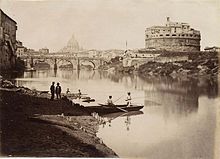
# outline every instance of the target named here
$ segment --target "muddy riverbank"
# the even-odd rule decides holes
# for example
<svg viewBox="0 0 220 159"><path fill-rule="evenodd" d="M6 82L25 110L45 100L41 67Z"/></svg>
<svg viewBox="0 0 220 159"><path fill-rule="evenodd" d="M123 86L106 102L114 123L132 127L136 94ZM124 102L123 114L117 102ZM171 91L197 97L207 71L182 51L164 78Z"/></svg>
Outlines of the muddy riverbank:
<svg viewBox="0 0 220 159"><path fill-rule="evenodd" d="M33 91L26 88L1 88L0 91L1 135L1 156L32 157L117 157L117 155L100 140L96 135L97 129L98 129L97 122L92 116L84 111L80 107L74 106L67 100L56 100L52 101L48 99L48 94L36 91Z"/></svg>

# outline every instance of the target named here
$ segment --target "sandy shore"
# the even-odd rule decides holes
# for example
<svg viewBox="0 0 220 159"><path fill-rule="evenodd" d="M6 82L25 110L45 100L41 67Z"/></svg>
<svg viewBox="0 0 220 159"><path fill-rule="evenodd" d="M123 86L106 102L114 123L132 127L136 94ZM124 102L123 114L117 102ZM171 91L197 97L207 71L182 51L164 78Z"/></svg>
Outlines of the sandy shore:
<svg viewBox="0 0 220 159"><path fill-rule="evenodd" d="M52 101L47 98L49 96L26 90L28 91L18 89L13 91L0 89L0 101L1 137L1 156L17 156L21 157L25 156L32 157L117 157L117 155L100 140L96 135L98 127L97 122L92 116L79 107L71 105L69 101L65 100L56 100Z"/></svg>

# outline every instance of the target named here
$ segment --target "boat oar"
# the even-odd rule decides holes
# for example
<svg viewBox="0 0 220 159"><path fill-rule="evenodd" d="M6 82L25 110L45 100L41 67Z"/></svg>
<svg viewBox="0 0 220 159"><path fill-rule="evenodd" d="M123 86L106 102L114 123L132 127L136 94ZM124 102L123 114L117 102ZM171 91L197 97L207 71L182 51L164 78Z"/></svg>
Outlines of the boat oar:
<svg viewBox="0 0 220 159"><path fill-rule="evenodd" d="M115 107L118 109L124 112L128 112L128 111L119 107Z"/></svg>
<svg viewBox="0 0 220 159"><path fill-rule="evenodd" d="M128 111L119 107L115 107L115 108L116 108L124 112L128 112ZM107 105L99 103L98 102L99 105L105 107ZM112 106L113 108L114 106L113 104Z"/></svg>
<svg viewBox="0 0 220 159"><path fill-rule="evenodd" d="M118 98L118 99L113 102L114 103L123 97L125 95L122 95L122 96Z"/></svg>

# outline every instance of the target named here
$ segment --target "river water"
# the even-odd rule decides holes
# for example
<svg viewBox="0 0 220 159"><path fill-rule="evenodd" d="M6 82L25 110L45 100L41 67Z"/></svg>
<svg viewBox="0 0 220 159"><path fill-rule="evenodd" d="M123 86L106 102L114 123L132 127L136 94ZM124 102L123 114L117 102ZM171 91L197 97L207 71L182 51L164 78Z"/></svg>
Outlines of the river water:
<svg viewBox="0 0 220 159"><path fill-rule="evenodd" d="M114 151L121 157L127 158L136 157L154 159L210 159L219 157L220 148L220 102L218 92L218 83L217 79L189 79L187 78L175 79L167 77L150 77L143 79L135 75L129 76L97 71L75 70L68 71L58 70L41 70L34 72L26 72L19 77L15 79L17 85L39 90L49 90L52 81L59 82L64 93L68 87L72 93L77 92L79 88L82 93L87 94L93 98L99 103L104 103L111 94L115 103L124 103L127 92L131 92L132 100L133 103L144 104L145 107L140 111L129 113L122 112L108 115L101 117L99 128L97 135L102 139L104 143Z"/></svg>

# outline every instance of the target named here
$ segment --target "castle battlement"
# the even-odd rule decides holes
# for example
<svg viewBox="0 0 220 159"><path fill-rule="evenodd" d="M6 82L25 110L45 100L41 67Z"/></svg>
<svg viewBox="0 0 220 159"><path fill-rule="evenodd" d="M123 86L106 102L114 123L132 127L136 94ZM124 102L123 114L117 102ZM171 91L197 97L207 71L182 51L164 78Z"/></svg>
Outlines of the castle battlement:
<svg viewBox="0 0 220 159"><path fill-rule="evenodd" d="M178 51L200 51L200 39L201 41L200 31L194 29L190 27L191 26L187 23L175 22L171 22L169 17L167 17L167 20L165 26L153 26L145 29L145 46L146 48L153 47L158 50Z"/></svg>

